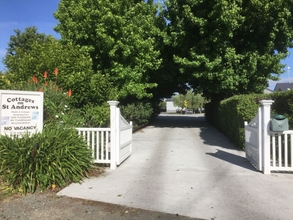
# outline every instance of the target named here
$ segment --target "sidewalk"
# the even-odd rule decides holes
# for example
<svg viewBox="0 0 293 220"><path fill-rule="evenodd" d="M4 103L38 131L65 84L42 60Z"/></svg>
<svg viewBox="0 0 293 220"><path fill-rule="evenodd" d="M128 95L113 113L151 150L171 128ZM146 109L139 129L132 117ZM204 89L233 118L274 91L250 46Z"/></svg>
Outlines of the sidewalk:
<svg viewBox="0 0 293 220"><path fill-rule="evenodd" d="M289 174L279 174L265 175L256 171L245 158L244 152L235 149L229 140L206 122L203 116L193 115L159 115L153 124L133 134L133 152L130 158L115 170L108 170L102 177L87 179L81 184L72 184L58 193L58 195L91 200L147 210L163 212L181 216L186 216L194 218L211 219L291 219L293 212L290 205L293 201L293 176Z"/></svg>

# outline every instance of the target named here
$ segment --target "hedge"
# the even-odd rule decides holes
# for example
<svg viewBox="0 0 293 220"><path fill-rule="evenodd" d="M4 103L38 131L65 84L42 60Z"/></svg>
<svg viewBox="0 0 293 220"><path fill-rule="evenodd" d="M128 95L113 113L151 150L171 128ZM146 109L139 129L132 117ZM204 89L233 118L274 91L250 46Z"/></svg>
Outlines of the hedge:
<svg viewBox="0 0 293 220"><path fill-rule="evenodd" d="M271 114L280 114L284 115L288 118L289 124L289 129L293 129L293 91L285 91L283 92L278 92L267 94L258 94L238 95L222 101L216 104L214 103L210 103L206 104L205 109L206 113L205 116L208 122L214 126L229 138L231 142L235 144L239 148L244 150L245 146L244 139L244 121L251 121L255 116L257 114L258 108L260 105L260 100L265 100L265 99L275 101L271 107Z"/></svg>

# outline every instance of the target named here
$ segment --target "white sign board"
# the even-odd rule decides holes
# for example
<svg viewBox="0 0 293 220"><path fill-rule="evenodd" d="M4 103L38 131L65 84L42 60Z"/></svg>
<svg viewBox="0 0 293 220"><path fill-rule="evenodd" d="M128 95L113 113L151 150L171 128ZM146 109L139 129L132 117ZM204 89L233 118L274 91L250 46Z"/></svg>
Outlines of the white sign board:
<svg viewBox="0 0 293 220"><path fill-rule="evenodd" d="M26 133L33 134L31 133L41 132L43 128L43 92L18 91L12 90L0 90L0 105L1 103L0 114L1 120L0 133L3 135L16 135L20 136Z"/></svg>

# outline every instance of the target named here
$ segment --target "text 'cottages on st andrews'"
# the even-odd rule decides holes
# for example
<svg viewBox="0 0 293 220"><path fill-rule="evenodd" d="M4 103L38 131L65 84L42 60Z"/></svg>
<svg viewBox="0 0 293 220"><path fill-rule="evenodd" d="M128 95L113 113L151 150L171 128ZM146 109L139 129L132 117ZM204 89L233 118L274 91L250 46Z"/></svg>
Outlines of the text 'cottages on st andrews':
<svg viewBox="0 0 293 220"><path fill-rule="evenodd" d="M33 134L31 133L41 132L43 127L43 93L41 92L15 91L11 90L0 90L0 94L1 110L0 108L1 123L0 132L4 135L22 135L26 133Z"/></svg>

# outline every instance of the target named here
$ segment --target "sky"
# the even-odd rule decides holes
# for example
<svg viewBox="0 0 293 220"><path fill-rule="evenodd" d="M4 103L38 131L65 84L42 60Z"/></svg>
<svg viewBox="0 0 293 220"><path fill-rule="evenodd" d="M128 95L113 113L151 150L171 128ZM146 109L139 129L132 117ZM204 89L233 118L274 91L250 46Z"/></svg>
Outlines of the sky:
<svg viewBox="0 0 293 220"><path fill-rule="evenodd" d="M14 30L18 29L23 32L25 28L33 26L37 27L39 33L44 33L48 35L52 35L59 40L61 36L52 29L57 25L58 21L54 18L53 13L57 10L60 0L0 0L0 71L5 71L5 67L2 60L6 53L6 49L11 35L15 35ZM285 73L281 75L281 79L280 82L293 82L293 55L289 55L286 59L281 62L286 65L285 69ZM269 82L269 89L274 89L276 82ZM289 50L293 54L293 48ZM288 72L288 67L290 68Z"/></svg>
<svg viewBox="0 0 293 220"><path fill-rule="evenodd" d="M53 13L57 10L60 0L0 0L0 71L4 71L5 67L2 61L3 57L5 56L7 47L10 40L10 36L15 34L14 30L18 29L23 32L25 28L33 26L37 27L39 33L44 33L48 35L52 35L59 40L61 36L52 29L57 25L58 21L54 18Z"/></svg>

